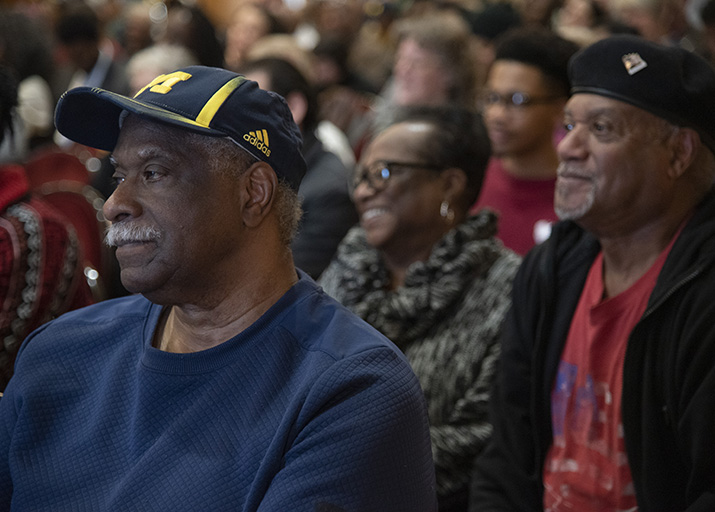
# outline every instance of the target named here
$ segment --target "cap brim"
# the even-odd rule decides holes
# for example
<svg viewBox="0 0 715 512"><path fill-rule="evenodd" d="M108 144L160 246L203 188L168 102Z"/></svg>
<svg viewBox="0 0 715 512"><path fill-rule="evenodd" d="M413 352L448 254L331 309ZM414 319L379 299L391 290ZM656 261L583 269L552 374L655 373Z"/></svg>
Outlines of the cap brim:
<svg viewBox="0 0 715 512"><path fill-rule="evenodd" d="M64 93L58 102L55 113L55 122L57 130L64 136L78 143L101 150L112 151L116 145L120 130L120 117L122 112L126 111L167 124L209 136L227 136L223 133L176 113L99 88L77 87Z"/></svg>

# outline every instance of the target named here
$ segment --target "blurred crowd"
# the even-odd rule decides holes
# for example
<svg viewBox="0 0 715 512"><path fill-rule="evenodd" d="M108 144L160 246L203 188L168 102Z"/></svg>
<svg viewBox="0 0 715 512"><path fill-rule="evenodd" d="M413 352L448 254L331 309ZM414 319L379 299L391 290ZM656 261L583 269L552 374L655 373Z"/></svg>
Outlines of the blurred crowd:
<svg viewBox="0 0 715 512"><path fill-rule="evenodd" d="M113 191L112 169L107 153L72 142L55 131L54 108L64 91L80 86L97 87L132 97L156 77L192 65L221 67L244 75L284 97L303 136L303 153L309 169L298 192L304 209L301 227L292 247L296 265L385 334L407 353L429 397L439 489L444 510L464 508L469 477L461 470L471 463L454 459L463 452L475 456L489 435L484 401L497 357L497 343L513 277L522 255L547 238L557 217L552 206L558 159L555 146L562 137L563 108L570 94L566 66L573 53L613 34L634 34L661 45L681 47L715 64L715 0L413 0L86 0L6 0L0 10L0 65L17 80L17 103L0 147L0 167L12 170L21 196L30 193L52 205L71 224L71 236L57 250L65 254L70 241L80 247L65 278L81 299L69 300L66 284L61 293L66 306L49 312L43 321L74 307L128 294L120 282L118 264L101 241L107 225L101 204ZM367 218L389 208L390 193L383 193L383 206L367 205L383 191L394 192L394 205L411 196L413 211L405 209L394 232L371 231ZM0 319L9 365L20 342L37 320L21 328L6 310ZM442 299L459 291L462 311L458 325L435 313L434 289ZM470 367L453 369L451 357L463 339L466 354L478 327L485 349L469 356ZM439 183L434 174L424 173L424 189L397 190L403 170L441 171ZM461 244L481 242L471 261L452 263L451 242L457 255L471 254ZM487 312L480 309L489 286L495 290ZM457 109L453 112L404 111L410 107ZM474 423L474 431L454 433L454 424ZM461 270L442 282L447 263ZM463 409L457 421L451 408L457 396ZM449 384L440 381L452 370L457 377ZM85 276L87 287L70 276L78 272ZM418 225L427 203L431 217ZM480 119L465 118L462 111L480 113ZM461 310L445 298L445 311ZM444 171L459 167L464 172L453 177ZM450 390L445 406L436 396ZM13 287L6 285L0 298L9 297ZM472 271L480 261L482 275L475 277ZM360 217L367 228L354 231ZM497 215L478 215L487 207ZM408 261L398 261L412 249ZM379 295L380 308L371 309Z"/></svg>
<svg viewBox="0 0 715 512"><path fill-rule="evenodd" d="M376 119L383 119L395 105L452 103L476 105L494 55L494 44L503 33L517 26L543 27L583 46L613 33L630 32L664 44L683 46L712 60L715 56L715 3L704 0L525 0L501 1L473 0L384 2L376 0L131 0L45 1L19 0L5 2L0 17L0 62L13 69L20 81L20 106L21 136L15 137L14 148L3 147L4 158L27 158L28 152L53 139L52 111L62 92L77 85L99 86L122 94L133 93L158 74L190 63L222 67L240 72L247 61L272 55L291 61L318 91L319 119L329 121L345 133L357 158Z"/></svg>
<svg viewBox="0 0 715 512"><path fill-rule="evenodd" d="M0 150L1 161L28 162L40 150L53 146L77 156L91 173L91 184L105 197L112 189L94 152L77 147L53 132L53 107L63 91L78 85L97 86L122 94L133 94L157 75L191 64L223 67L240 73L248 61L274 56L296 66L316 94L314 118L320 123L318 137L349 167L358 159L371 134L389 122L392 111L399 106L451 104L473 107L479 104L498 40L505 32L518 27L539 27L583 46L614 33L631 32L662 44L677 45L715 60L715 1L699 0L514 0L510 2L475 0L382 2L375 0L265 0L141 1L137 0L39 1L7 1L0 12L0 62L12 70L19 81L19 104L14 138L6 140Z"/></svg>

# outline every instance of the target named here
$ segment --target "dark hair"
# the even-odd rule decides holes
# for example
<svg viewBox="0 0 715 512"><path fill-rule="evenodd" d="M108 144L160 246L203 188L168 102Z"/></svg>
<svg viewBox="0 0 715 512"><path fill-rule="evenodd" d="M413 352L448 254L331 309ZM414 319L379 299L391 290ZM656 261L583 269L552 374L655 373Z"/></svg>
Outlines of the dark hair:
<svg viewBox="0 0 715 512"><path fill-rule="evenodd" d="M497 40L495 52L495 61L502 60L514 61L535 67L541 71L549 82L551 87L555 89L553 92L567 97L570 89L568 74L568 63L571 56L579 50L579 46L575 43L559 36L547 29L541 28L516 28L508 31Z"/></svg>
<svg viewBox="0 0 715 512"><path fill-rule="evenodd" d="M266 73L270 81L270 90L286 98L290 93L298 93L304 96L307 102L307 109L302 124L303 130L307 132L315 128L318 122L317 113L317 98L315 90L302 73L291 63L281 57L266 57L245 62L241 67L240 73L247 73L261 71Z"/></svg>
<svg viewBox="0 0 715 512"><path fill-rule="evenodd" d="M341 73L341 78L348 74L348 63L350 46L350 42L334 37L326 37L321 39L313 49L313 54L318 57L328 59L335 63L339 68Z"/></svg>
<svg viewBox="0 0 715 512"><path fill-rule="evenodd" d="M503 2L487 3L480 11L468 14L467 16L473 34L481 37L489 41L492 41L509 30L518 27L522 24L521 16L514 6L510 3Z"/></svg>
<svg viewBox="0 0 715 512"><path fill-rule="evenodd" d="M462 107L449 105L439 106L405 106L398 109L391 120L391 124L407 122L423 122L434 126L434 130L428 140L421 148L422 156L425 160L446 168L452 167L461 169L467 175L467 187L465 192L463 208L467 209L475 202L481 189L488 161L491 155L491 144L481 116L478 112Z"/></svg>
<svg viewBox="0 0 715 512"><path fill-rule="evenodd" d="M224 61L224 47L217 35L215 26L200 7L175 3L169 5L169 13L180 16L188 25L187 39L183 39L175 34L165 34L168 42L185 46L192 52L201 65L213 67L223 67Z"/></svg>
<svg viewBox="0 0 715 512"><path fill-rule="evenodd" d="M6 134L12 135L13 131L13 111L17 104L17 82L11 70L4 66L0 65L0 143L2 143Z"/></svg>
<svg viewBox="0 0 715 512"><path fill-rule="evenodd" d="M19 81L36 74L49 82L52 78L53 66L51 42L45 26L37 20L28 16L24 13L2 9L0 13L0 47L2 51L1 59L3 63L14 69L17 74Z"/></svg>
<svg viewBox="0 0 715 512"><path fill-rule="evenodd" d="M71 44L75 42L98 42L100 38L100 22L98 16L92 8L82 2L71 2L63 8L56 26L56 35L60 42L64 44Z"/></svg>
<svg viewBox="0 0 715 512"><path fill-rule="evenodd" d="M700 12L700 16L703 23L705 26L715 25L715 0L708 0L702 8Z"/></svg>

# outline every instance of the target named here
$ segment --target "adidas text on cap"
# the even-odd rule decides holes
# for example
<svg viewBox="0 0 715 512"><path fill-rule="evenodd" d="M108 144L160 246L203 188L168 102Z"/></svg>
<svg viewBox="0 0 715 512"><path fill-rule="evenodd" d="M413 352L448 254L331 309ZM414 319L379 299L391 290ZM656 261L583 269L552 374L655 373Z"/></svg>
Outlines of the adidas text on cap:
<svg viewBox="0 0 715 512"><path fill-rule="evenodd" d="M80 87L65 92L58 102L55 114L55 121L58 131L67 138L84 145L107 151L113 150L119 137L121 116L124 111L200 134L217 137L229 137L253 156L269 164L280 178L297 190L307 168L301 152L302 136L283 97L271 92L260 89L256 82L224 69L199 66L191 66L156 78L131 98L98 88Z"/></svg>

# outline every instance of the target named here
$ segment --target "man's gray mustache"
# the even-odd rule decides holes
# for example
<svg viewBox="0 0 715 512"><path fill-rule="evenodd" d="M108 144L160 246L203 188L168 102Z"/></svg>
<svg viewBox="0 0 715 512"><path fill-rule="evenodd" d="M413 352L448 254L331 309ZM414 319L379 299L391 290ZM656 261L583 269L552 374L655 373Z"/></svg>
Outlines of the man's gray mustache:
<svg viewBox="0 0 715 512"><path fill-rule="evenodd" d="M561 176L565 174L586 178L591 177L583 170L582 166L561 162L557 168L557 176Z"/></svg>
<svg viewBox="0 0 715 512"><path fill-rule="evenodd" d="M137 242L149 242L158 240L162 237L159 230L153 227L145 226L141 226L134 224L130 224L114 223L107 230L105 238L105 244L111 247L117 246L128 243Z"/></svg>

